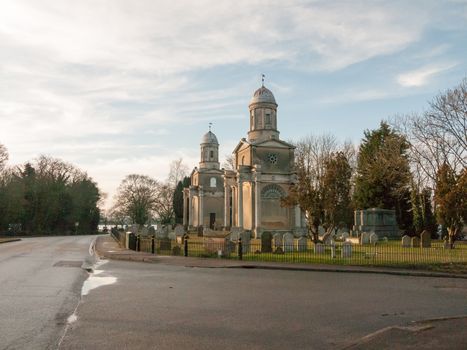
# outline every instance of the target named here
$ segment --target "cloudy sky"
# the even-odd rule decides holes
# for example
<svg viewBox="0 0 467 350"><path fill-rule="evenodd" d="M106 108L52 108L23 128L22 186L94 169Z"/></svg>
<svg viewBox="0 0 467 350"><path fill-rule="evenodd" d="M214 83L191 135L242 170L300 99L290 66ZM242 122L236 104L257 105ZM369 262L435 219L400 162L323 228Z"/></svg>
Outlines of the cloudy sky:
<svg viewBox="0 0 467 350"><path fill-rule="evenodd" d="M286 140L297 139L308 134L332 133L342 140L350 139L358 143L365 129L376 127L382 119L403 113L422 111L431 97L461 81L467 74L467 1L310 1L198 0L194 1L58 0L0 0L0 142L9 149L11 164L19 164L43 154L62 158L86 170L109 196L108 205L121 179L129 173L142 173L164 180L171 160L182 157L191 169L198 160L200 138L211 122L221 144L221 154L228 155L248 130L248 100L261 83L261 73L266 74L266 84L274 93L279 106L278 120L281 137Z"/></svg>

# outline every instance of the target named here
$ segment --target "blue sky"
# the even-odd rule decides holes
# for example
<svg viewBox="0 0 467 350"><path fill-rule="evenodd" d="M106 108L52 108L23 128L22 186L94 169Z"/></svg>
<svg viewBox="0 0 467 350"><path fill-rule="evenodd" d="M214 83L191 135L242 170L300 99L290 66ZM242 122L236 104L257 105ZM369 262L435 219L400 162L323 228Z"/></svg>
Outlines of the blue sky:
<svg viewBox="0 0 467 350"><path fill-rule="evenodd" d="M109 196L107 207L119 183L126 174L139 173L165 179L170 161L181 157L191 169L198 161L200 140L210 121L221 145L220 154L228 155L248 130L248 102L255 89L261 85L261 73L266 74L266 86L272 90L279 105L278 122L282 139L293 141L309 134L332 133L339 139L358 143L365 129L376 128L381 120L395 115L422 111L433 96L457 84L467 76L467 1L229 1L211 0L189 1L132 1L116 0L48 1L1 0L0 5L0 140L10 151L10 164L22 163L43 154L62 158L86 170Z"/></svg>

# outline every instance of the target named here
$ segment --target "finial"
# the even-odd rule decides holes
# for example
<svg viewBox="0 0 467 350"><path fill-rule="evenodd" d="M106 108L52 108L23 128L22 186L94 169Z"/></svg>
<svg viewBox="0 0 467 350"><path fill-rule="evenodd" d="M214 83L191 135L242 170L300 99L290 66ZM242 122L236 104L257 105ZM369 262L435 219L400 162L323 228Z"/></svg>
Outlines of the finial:
<svg viewBox="0 0 467 350"><path fill-rule="evenodd" d="M261 74L262 78L262 87L264 87L265 74Z"/></svg>
<svg viewBox="0 0 467 350"><path fill-rule="evenodd" d="M212 122L209 122L209 132L211 132Z"/></svg>

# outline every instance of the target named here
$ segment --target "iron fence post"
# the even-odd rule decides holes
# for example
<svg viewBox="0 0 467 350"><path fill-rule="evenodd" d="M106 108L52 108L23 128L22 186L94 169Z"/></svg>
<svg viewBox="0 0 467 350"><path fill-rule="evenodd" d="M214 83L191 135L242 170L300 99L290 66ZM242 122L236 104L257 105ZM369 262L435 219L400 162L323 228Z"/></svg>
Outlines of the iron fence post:
<svg viewBox="0 0 467 350"><path fill-rule="evenodd" d="M243 252L242 241L241 236L238 241L238 254L239 260L242 260L243 258Z"/></svg>
<svg viewBox="0 0 467 350"><path fill-rule="evenodd" d="M188 257L188 237L186 234L184 237L184 256L187 257Z"/></svg>
<svg viewBox="0 0 467 350"><path fill-rule="evenodd" d="M156 236L152 235L151 240L151 253L154 254L155 254L155 237Z"/></svg>
<svg viewBox="0 0 467 350"><path fill-rule="evenodd" d="M140 235L136 235L136 251L140 251Z"/></svg>

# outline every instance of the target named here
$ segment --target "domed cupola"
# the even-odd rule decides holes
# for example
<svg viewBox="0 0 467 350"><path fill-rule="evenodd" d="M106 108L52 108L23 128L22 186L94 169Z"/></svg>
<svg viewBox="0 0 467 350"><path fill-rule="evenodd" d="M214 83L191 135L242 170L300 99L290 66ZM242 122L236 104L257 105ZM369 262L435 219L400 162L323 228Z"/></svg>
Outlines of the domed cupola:
<svg viewBox="0 0 467 350"><path fill-rule="evenodd" d="M201 153L199 166L200 168L215 169L220 169L219 158L219 144L217 138L215 134L209 130L201 139L200 147Z"/></svg>
<svg viewBox="0 0 467 350"><path fill-rule="evenodd" d="M277 104L273 93L263 85L255 91L249 103L250 119L250 130L248 133L248 138L250 142L257 142L269 139L279 139L279 132L277 129Z"/></svg>
<svg viewBox="0 0 467 350"><path fill-rule="evenodd" d="M261 103L273 104L277 106L273 93L268 89L266 87L262 86L254 92L249 105L250 106L254 104Z"/></svg>

